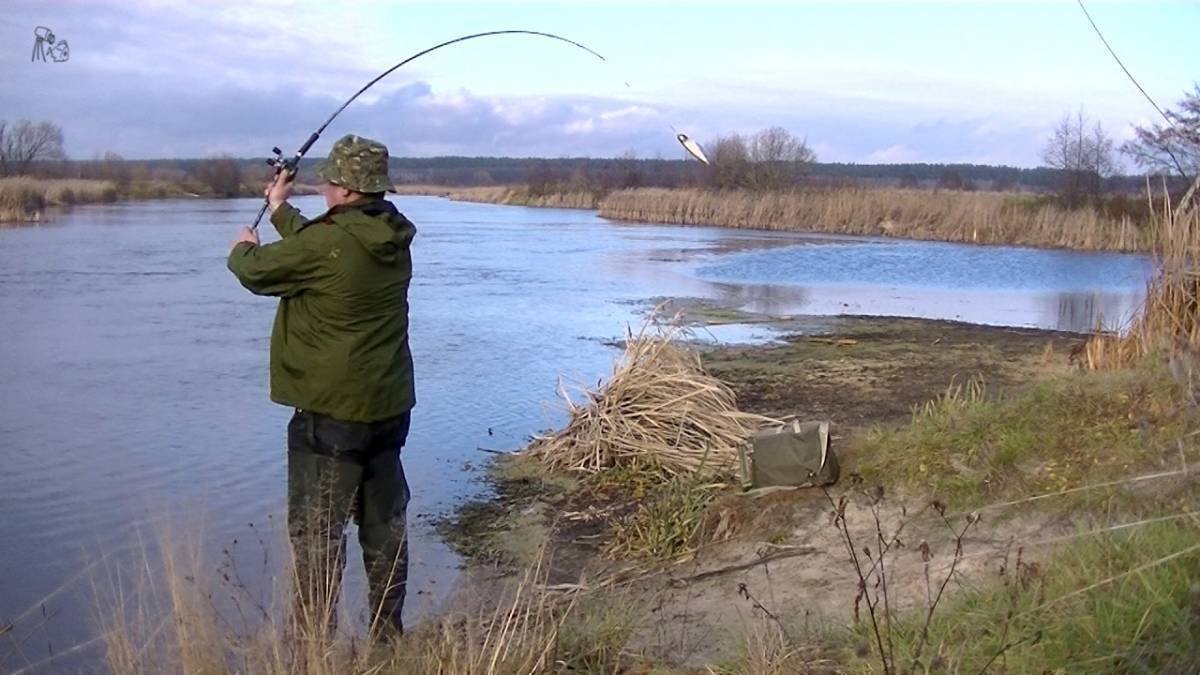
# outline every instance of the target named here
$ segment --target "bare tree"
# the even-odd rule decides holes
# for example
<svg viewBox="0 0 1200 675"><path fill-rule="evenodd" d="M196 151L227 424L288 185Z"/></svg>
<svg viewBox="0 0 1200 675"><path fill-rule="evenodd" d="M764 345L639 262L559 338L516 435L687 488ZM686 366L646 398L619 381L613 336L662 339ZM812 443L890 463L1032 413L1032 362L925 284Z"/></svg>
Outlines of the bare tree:
<svg viewBox="0 0 1200 675"><path fill-rule="evenodd" d="M528 169L526 180L531 196L543 196L553 191L556 183L556 176L552 167L548 161L544 160L538 160Z"/></svg>
<svg viewBox="0 0 1200 675"><path fill-rule="evenodd" d="M634 188L641 187L645 181L641 167L635 152L631 150L628 150L618 157L617 166L617 176L616 183L619 188Z"/></svg>
<svg viewBox="0 0 1200 675"><path fill-rule="evenodd" d="M10 126L4 121L0 121L0 176L21 175L29 172L32 164L36 161L63 159L63 135L60 127L48 121L32 122L28 120L19 120Z"/></svg>
<svg viewBox="0 0 1200 675"><path fill-rule="evenodd" d="M720 189L732 189L742 187L750 187L749 174L749 150L746 140L737 133L728 136L720 137L708 145L709 149L708 154L710 161L707 173L707 181L709 186Z"/></svg>
<svg viewBox="0 0 1200 675"><path fill-rule="evenodd" d="M1074 206L1087 199L1097 197L1102 191L1103 179L1115 172L1117 165L1111 140L1098 121L1091 128L1084 114L1080 112L1075 115L1065 115L1044 148L1042 156L1047 165L1061 172L1059 195L1067 204Z"/></svg>
<svg viewBox="0 0 1200 675"><path fill-rule="evenodd" d="M797 137L781 127L771 127L758 132L752 139L749 146L749 159L753 163L752 180L753 187L760 189L780 189L791 186L816 158L815 154L807 145L806 140Z"/></svg>
<svg viewBox="0 0 1200 675"><path fill-rule="evenodd" d="M110 151L106 151L100 163L98 174L101 178L115 182L118 186L123 187L127 186L130 181L130 170L125 160L120 154Z"/></svg>
<svg viewBox="0 0 1200 675"><path fill-rule="evenodd" d="M814 153L803 139L797 137L781 127L772 127L758 132L748 139L736 133L716 139L707 146L711 164L706 171L708 186L720 189L731 189L740 188L766 190L782 189L793 185L798 177L805 173L816 158Z"/></svg>
<svg viewBox="0 0 1200 675"><path fill-rule="evenodd" d="M194 172L194 177L209 188L215 196L224 197L235 197L239 195L241 190L241 170L235 160L228 156L219 156L204 160L197 167Z"/></svg>
<svg viewBox="0 0 1200 675"><path fill-rule="evenodd" d="M961 173L957 170L947 168L939 174L936 185L938 189L959 190L964 189L965 181Z"/></svg>
<svg viewBox="0 0 1200 675"><path fill-rule="evenodd" d="M1187 91L1175 110L1167 110L1163 113L1170 123L1162 125L1156 124L1135 127L1136 137L1120 146L1121 152L1132 159L1136 164L1152 172L1177 173L1188 179L1193 179L1200 171L1200 83L1194 83L1192 93Z"/></svg>

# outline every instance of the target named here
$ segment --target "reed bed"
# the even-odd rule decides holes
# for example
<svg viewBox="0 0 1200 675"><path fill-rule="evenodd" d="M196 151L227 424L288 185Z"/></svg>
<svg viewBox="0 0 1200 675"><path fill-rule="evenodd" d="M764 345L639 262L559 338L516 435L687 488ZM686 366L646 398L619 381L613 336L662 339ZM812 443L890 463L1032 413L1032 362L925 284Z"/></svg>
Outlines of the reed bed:
<svg viewBox="0 0 1200 675"><path fill-rule="evenodd" d="M397 184L393 186L395 194L407 196L432 196L447 197L455 188L445 186L426 184Z"/></svg>
<svg viewBox="0 0 1200 675"><path fill-rule="evenodd" d="M1067 210L1052 204L1043 204L1031 197L1006 193L939 191L881 188L849 188L815 191L763 192L646 188L612 192L599 203L600 216L620 220L772 230L801 231L861 235L878 235L925 240L1097 250L1133 251L1150 249L1150 235L1127 218L1112 220L1088 208Z"/></svg>
<svg viewBox="0 0 1200 675"><path fill-rule="evenodd" d="M460 201L541 207L598 209L604 194L585 191L555 192L544 194L534 194L527 186L487 186L485 187L457 188L444 189L438 192L453 200Z"/></svg>
<svg viewBox="0 0 1200 675"><path fill-rule="evenodd" d="M0 178L0 222L36 222L44 219L46 207L115 201L117 194L116 186L109 181L74 179L38 179L27 177Z"/></svg>
<svg viewBox="0 0 1200 675"><path fill-rule="evenodd" d="M1192 199L1200 186L1199 177L1176 209L1166 192L1156 203L1151 194L1152 225L1157 234L1155 252L1156 272L1149 281L1143 305L1126 330L1115 333L1097 333L1085 345L1083 360L1085 366L1093 370L1123 367L1153 352L1166 352L1175 375L1185 375L1190 387L1197 378L1197 365L1200 361L1200 212Z"/></svg>
<svg viewBox="0 0 1200 675"><path fill-rule="evenodd" d="M652 317L636 334L628 333L623 358L616 363L610 380L594 390L583 388L583 403L575 403L564 389L562 393L571 417L565 428L553 435L536 438L524 453L555 469L576 473L595 473L618 466L654 470L673 476L719 476L731 474L736 465L738 447L759 427L782 424L779 420L739 411L732 390L724 383L704 371L697 353L681 347L676 340L684 330L675 322L657 324Z"/></svg>

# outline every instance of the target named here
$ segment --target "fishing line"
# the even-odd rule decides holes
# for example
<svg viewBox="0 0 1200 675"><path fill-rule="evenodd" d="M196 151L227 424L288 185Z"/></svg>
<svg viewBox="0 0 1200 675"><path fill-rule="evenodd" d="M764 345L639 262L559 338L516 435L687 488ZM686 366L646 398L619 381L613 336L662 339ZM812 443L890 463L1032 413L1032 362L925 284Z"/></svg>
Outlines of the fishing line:
<svg viewBox="0 0 1200 675"><path fill-rule="evenodd" d="M300 161L324 131L352 102L378 82L398 69L420 57L442 48L458 43L479 38L503 35L525 35L542 37L562 42L587 52L602 62L607 63L607 59L596 51L578 42L552 33L528 30L499 30L471 34L448 40L420 51L406 58L374 78L356 92L331 115L301 146L292 157L285 159L281 150L277 146L271 150L276 157L266 160L268 164L274 167L276 177L285 172L294 176ZM676 138L691 155L701 162L708 164L707 159L698 145L684 134L676 132ZM250 229L256 230L270 204L266 198Z"/></svg>
<svg viewBox="0 0 1200 675"><path fill-rule="evenodd" d="M681 132L668 120L665 125L669 128L676 139L683 147L689 155L706 165L711 164L699 143L692 139L686 134ZM633 88L629 81L622 72L618 79L626 88L632 92ZM617 67L613 62L603 59L606 65L613 68Z"/></svg>
<svg viewBox="0 0 1200 675"><path fill-rule="evenodd" d="M1076 1L1093 29L1116 62L1139 91L1166 122L1168 126L1174 129L1176 125L1146 91L1124 64L1104 36L1093 19L1081 0ZM1186 179L1187 175L1179 161L1171 150L1168 144L1164 143L1163 149L1171 158L1181 176Z"/></svg>

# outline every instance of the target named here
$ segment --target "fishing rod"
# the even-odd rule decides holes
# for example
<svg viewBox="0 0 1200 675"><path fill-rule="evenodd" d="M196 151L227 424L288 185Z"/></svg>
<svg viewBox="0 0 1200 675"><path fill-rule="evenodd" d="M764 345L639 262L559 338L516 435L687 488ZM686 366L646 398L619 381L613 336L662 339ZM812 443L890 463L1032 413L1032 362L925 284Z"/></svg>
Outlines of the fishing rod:
<svg viewBox="0 0 1200 675"><path fill-rule="evenodd" d="M527 30L499 30L471 34L451 39L420 51L410 56L378 75L356 92L331 115L300 147L292 157L285 158L281 150L277 147L272 148L274 157L265 161L276 170L274 174L276 181L280 174L285 172L294 178L301 159L318 139L324 130L358 97L378 82L396 70L422 56L453 44L479 38L502 35L526 35L543 37L559 41L583 50L594 56L601 61L607 63L607 59L596 51L580 43L561 36L546 32ZM676 138L689 154L705 164L709 163L700 146L685 134L677 133ZM269 200L264 197L264 202L250 229L255 231L269 206Z"/></svg>
<svg viewBox="0 0 1200 675"><path fill-rule="evenodd" d="M1110 44L1084 5L1083 0L1077 0L1078 5L1091 26L1105 47L1121 69L1142 95L1167 123L1168 127L1174 129L1176 124L1143 87L1125 65ZM1188 179L1189 177L1179 160L1171 149L1168 143L1163 143L1163 149L1169 157L1182 178Z"/></svg>

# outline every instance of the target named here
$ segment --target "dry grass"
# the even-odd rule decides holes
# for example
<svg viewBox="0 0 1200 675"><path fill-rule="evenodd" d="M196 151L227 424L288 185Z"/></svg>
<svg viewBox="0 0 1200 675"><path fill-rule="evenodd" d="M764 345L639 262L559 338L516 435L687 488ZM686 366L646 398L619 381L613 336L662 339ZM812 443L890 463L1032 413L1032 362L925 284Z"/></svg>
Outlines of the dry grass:
<svg viewBox="0 0 1200 675"><path fill-rule="evenodd" d="M1162 351L1169 355L1173 371L1185 367L1190 387L1195 356L1200 353L1200 209L1186 207L1200 184L1199 178L1182 202L1184 206L1177 210L1165 194L1156 206L1151 195L1152 222L1158 244L1155 251L1157 272L1149 282L1144 305L1132 321L1128 329L1117 334L1097 334L1085 345L1084 362L1089 369L1121 368L1136 361L1146 354Z"/></svg>
<svg viewBox="0 0 1200 675"><path fill-rule="evenodd" d="M107 670L120 675L175 673L182 675L257 673L269 675L399 674L434 675L520 675L559 672L612 672L621 661L636 613L630 605L545 590L547 568L541 556L519 576L504 585L488 609L466 614L453 612L397 639L346 629L327 628L330 607L308 607L293 603L294 565L285 563L279 587L256 590L246 587L223 565L215 576L194 539L162 538L159 555L144 553L138 564L108 571L108 577L96 584L100 605L99 620Z"/></svg>
<svg viewBox="0 0 1200 675"><path fill-rule="evenodd" d="M73 179L38 179L26 177L0 178L0 222L35 222L43 219L45 208L51 206L66 206L85 203L110 202L116 199L117 193L115 185L108 181Z"/></svg>
<svg viewBox="0 0 1200 675"><path fill-rule="evenodd" d="M738 447L759 427L780 424L778 420L739 411L731 388L703 370L699 356L674 342L682 330L675 322L660 326L652 318L635 334L628 334L624 358L616 364L610 381L595 390L583 389L584 403L576 404L565 390L561 393L569 408L570 420L565 428L552 436L537 438L524 452L552 468L577 473L594 473L616 467L638 467L674 475L729 475L736 465Z"/></svg>
<svg viewBox="0 0 1200 675"><path fill-rule="evenodd" d="M397 184L392 186L396 194L407 196L432 196L447 197L452 190L456 189L447 186L443 186L427 184Z"/></svg>
<svg viewBox="0 0 1200 675"><path fill-rule="evenodd" d="M685 190L646 188L613 192L600 202L600 216L621 220L773 230L804 231L861 235L881 235L922 240L1124 251L1148 250L1151 243L1148 232L1139 229L1130 220L1111 220L1088 208L1069 210L1037 201L1033 197L1004 193L911 190L884 188L847 188L822 191L769 192Z"/></svg>
<svg viewBox="0 0 1200 675"><path fill-rule="evenodd" d="M489 186L487 187L455 188L442 189L436 193L457 201L461 201L541 207L594 209L600 206L602 193L586 192L556 192L545 194L534 194L525 186Z"/></svg>

